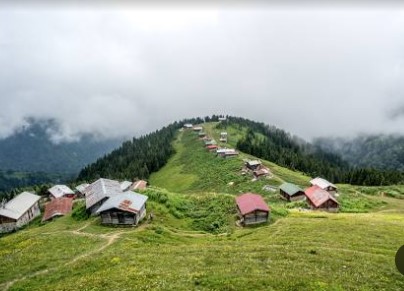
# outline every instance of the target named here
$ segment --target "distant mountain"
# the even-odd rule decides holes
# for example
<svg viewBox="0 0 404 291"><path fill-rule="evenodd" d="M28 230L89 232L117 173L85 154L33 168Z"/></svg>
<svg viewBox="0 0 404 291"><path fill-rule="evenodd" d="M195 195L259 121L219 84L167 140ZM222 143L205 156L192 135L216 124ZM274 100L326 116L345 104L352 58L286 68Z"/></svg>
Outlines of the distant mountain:
<svg viewBox="0 0 404 291"><path fill-rule="evenodd" d="M348 139L346 138L318 138L313 143L325 151L340 155L342 158L353 166L360 167L368 167L385 170L395 170L404 171L404 136L388 135L362 135L355 138Z"/></svg>
<svg viewBox="0 0 404 291"><path fill-rule="evenodd" d="M0 139L0 170L10 170L28 172L37 172L68 175L75 175L86 165L96 160L112 150L120 144L123 140L107 140L101 141L96 139L89 135L83 137L77 142L65 142L56 144L51 141L49 132L55 129L57 125L54 121L50 120L43 121L29 120L30 124L13 135L4 139Z"/></svg>

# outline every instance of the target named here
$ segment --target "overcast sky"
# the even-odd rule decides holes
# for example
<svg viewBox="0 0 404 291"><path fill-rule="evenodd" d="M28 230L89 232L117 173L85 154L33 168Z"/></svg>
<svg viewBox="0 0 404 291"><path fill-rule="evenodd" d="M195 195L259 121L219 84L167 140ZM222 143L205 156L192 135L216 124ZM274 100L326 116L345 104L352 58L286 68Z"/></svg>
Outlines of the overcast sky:
<svg viewBox="0 0 404 291"><path fill-rule="evenodd" d="M74 139L85 133L93 133L108 137L132 136L145 133L182 118L221 114L241 116L274 125L307 139L317 136L332 135L340 136L360 133L397 132L404 133L404 9L396 7L367 8L363 7L280 7L276 6L222 7L155 8L135 7L48 7L44 5L39 7L0 7L0 137L5 137L20 129L27 117L46 119L51 118L60 122L61 130L53 136L55 140Z"/></svg>

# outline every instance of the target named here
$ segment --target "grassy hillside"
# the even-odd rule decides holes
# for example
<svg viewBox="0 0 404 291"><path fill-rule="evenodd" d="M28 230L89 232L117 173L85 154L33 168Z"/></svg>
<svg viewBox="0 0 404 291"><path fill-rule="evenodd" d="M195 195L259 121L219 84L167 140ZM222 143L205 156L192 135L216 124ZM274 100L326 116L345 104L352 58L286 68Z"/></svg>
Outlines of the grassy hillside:
<svg viewBox="0 0 404 291"><path fill-rule="evenodd" d="M144 192L149 198L147 209L155 215L153 221L145 221L137 228L104 227L96 216L82 221L79 214L83 207L83 202L76 203L74 214L45 224L38 221L21 231L0 238L0 290L249 290L404 290L404 278L396 269L394 262L395 251L403 244L404 214L404 186L380 187L362 187L338 184L341 194L339 198L342 213L332 214L321 212L299 211L299 203L288 204L280 200L277 193L263 190L264 185L278 185L285 181L293 182L303 187L307 187L310 177L278 166L268 161L263 161L273 173L273 178L253 182L251 176L241 175L243 158L251 158L243 153L238 158L226 160L216 157L203 148L202 143L192 131L179 132L174 144L176 153L161 170L150 177L151 187ZM271 222L257 227L240 228L236 226L235 194L248 191L262 193L271 207ZM233 146L243 134L243 130L229 128L229 147ZM205 131L219 140L220 130L215 128L215 123L205 124Z"/></svg>
<svg viewBox="0 0 404 291"><path fill-rule="evenodd" d="M242 229L234 227L223 235L215 235L202 231L194 231L191 218L176 218L164 203L152 201L148 208L156 214L152 222L144 222L139 228L108 228L99 225L99 218L94 218L81 222L74 221L71 217L64 217L40 227L35 226L0 239L0 255L2 262L0 266L0 288L12 290L168 290L258 290L402 290L404 286L403 276L396 271L394 264L394 254L402 243L403 218L401 214L385 213L360 214L292 213L274 224L253 228ZM172 193L168 196L178 197Z"/></svg>

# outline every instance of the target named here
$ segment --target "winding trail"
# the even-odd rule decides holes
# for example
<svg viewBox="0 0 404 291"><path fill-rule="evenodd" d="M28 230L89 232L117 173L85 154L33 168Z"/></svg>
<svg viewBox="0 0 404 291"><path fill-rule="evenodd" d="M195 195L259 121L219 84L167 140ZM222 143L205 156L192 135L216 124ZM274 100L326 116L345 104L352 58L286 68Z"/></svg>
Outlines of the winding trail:
<svg viewBox="0 0 404 291"><path fill-rule="evenodd" d="M13 285L18 282L51 272L63 267L71 265L80 260L87 257L100 252L106 248L111 245L118 239L119 239L122 234L130 232L128 231L122 231L122 230L106 234L96 234L83 232L84 229L90 225L88 222L87 224L75 230L71 230L57 231L49 234L59 233L61 232L70 233L76 235L92 237L100 238L106 240L106 243L102 245L97 249L88 251L73 258L69 261L60 266L46 269L35 272L31 274L20 277L4 283L0 285L0 290L7 291Z"/></svg>

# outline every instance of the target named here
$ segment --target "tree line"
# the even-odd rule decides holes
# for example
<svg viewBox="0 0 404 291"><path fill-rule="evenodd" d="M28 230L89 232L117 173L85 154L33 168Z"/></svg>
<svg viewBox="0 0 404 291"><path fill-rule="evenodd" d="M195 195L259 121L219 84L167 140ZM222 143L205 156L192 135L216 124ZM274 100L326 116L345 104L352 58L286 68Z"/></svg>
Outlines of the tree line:
<svg viewBox="0 0 404 291"><path fill-rule="evenodd" d="M404 173L396 170L382 170L371 168L361 168L351 166L338 155L323 150L318 146L313 145L278 128L261 123L238 117L227 117L226 122L222 122L217 126L224 128L230 125L240 129L247 128L247 131L244 137L238 141L237 148L241 151L273 162L281 166L300 171L314 177L319 176L323 177L335 183L346 183L357 185L377 186L381 185L404 184Z"/></svg>

